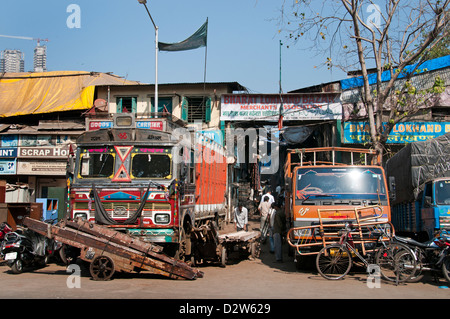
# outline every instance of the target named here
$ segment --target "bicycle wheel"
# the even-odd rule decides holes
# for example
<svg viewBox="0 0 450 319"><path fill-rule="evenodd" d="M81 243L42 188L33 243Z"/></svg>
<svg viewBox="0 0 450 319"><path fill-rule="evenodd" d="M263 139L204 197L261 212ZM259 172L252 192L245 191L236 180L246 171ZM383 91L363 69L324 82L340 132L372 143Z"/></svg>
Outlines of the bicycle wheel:
<svg viewBox="0 0 450 319"><path fill-rule="evenodd" d="M416 270L416 257L410 248L404 245L396 243L391 243L380 248L377 253L376 262L380 269L381 276L388 281L399 282L404 282L414 277Z"/></svg>
<svg viewBox="0 0 450 319"><path fill-rule="evenodd" d="M318 271L321 276L327 279L332 280L337 280L342 278L349 273L352 265L352 258L350 253L346 247L337 244L333 244L325 247L321 250L317 256L316 261L316 266Z"/></svg>

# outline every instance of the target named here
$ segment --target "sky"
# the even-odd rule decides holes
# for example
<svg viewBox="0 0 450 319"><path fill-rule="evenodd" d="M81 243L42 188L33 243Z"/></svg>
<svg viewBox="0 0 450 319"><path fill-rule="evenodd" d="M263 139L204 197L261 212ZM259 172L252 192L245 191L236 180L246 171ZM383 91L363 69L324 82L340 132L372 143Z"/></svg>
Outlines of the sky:
<svg viewBox="0 0 450 319"><path fill-rule="evenodd" d="M297 89L346 78L345 74L337 70L330 71L325 67L319 67L325 59L301 48L309 46L301 43L294 45L288 42L284 33L280 33L278 24L282 0L147 0L147 6L159 30L159 41L169 43L179 42L190 36L208 19L208 46L193 50L174 52L159 51L158 56L158 84L171 83L200 83L204 81L206 59L206 82L237 82L248 89L250 93L279 93L281 55L281 86L284 93ZM128 79L145 83L155 83L155 30L144 6L136 0L1 0L0 35L17 36L47 39L47 63L47 71L62 71L66 70L81 71L110 72ZM0 51L7 49L19 49L25 54L25 71L33 70L33 51L37 41L0 37Z"/></svg>

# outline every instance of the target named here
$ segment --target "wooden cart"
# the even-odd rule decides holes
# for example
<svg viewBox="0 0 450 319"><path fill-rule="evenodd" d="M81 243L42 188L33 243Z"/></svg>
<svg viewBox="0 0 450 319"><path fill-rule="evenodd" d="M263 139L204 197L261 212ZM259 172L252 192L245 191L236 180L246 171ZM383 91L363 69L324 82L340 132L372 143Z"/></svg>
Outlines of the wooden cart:
<svg viewBox="0 0 450 319"><path fill-rule="evenodd" d="M34 231L47 237L76 248L80 248L80 254L79 258L90 263L90 273L93 279L101 281L108 280L113 276L116 271L129 272L133 272L148 271L152 273L159 274L175 279L194 279L203 277L203 273L195 269L191 268L188 264L165 255L162 251L162 247L142 241L126 234L95 224L80 219L74 220L62 220L57 225L52 225L33 219L26 217L23 224Z"/></svg>
<svg viewBox="0 0 450 319"><path fill-rule="evenodd" d="M227 262L229 254L234 251L240 251L244 250L249 253L252 258L259 256L260 246L259 240L260 236L260 231L241 231L237 232L223 234L218 236L220 250L221 264L223 266L225 266Z"/></svg>

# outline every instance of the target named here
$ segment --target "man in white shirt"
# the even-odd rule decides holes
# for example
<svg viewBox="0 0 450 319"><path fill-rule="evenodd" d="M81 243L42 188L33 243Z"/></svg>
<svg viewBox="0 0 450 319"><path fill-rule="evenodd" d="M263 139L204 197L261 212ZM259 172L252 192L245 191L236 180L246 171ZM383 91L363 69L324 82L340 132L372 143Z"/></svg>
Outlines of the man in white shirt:
<svg viewBox="0 0 450 319"><path fill-rule="evenodd" d="M268 192L267 190L267 193L262 196L261 201L262 202L264 202L264 198L267 197L269 198L269 203L271 204L275 202L275 200L272 194L271 193L270 189Z"/></svg>
<svg viewBox="0 0 450 319"><path fill-rule="evenodd" d="M258 209L259 210L261 215L260 224L260 229L262 230L267 217L270 209L271 207L270 199L268 196L264 196L266 197L263 197Z"/></svg>
<svg viewBox="0 0 450 319"><path fill-rule="evenodd" d="M236 231L240 231L243 230L247 231L248 229L248 212L247 208L243 207L241 203L239 203L238 207L235 208L234 215L234 220Z"/></svg>

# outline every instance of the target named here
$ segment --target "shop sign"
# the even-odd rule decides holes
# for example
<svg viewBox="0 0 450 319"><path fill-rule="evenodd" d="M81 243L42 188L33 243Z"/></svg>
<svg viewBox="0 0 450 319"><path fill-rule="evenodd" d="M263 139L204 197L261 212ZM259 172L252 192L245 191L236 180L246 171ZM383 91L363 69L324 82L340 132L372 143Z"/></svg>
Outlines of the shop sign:
<svg viewBox="0 0 450 319"><path fill-rule="evenodd" d="M67 162L49 161L38 161L31 160L27 161L19 161L17 164L17 174L40 175L66 175L66 170Z"/></svg>
<svg viewBox="0 0 450 319"><path fill-rule="evenodd" d="M13 158L17 157L17 148L6 148L2 147L4 148L0 148L0 158Z"/></svg>
<svg viewBox="0 0 450 319"><path fill-rule="evenodd" d="M16 159L0 159L0 175L16 174Z"/></svg>
<svg viewBox="0 0 450 319"><path fill-rule="evenodd" d="M67 158L69 155L69 147L18 147L18 157L21 158Z"/></svg>
<svg viewBox="0 0 450 319"><path fill-rule="evenodd" d="M402 123L396 123L388 137L387 143L396 144L402 144L432 139L450 132L450 122L404 122ZM368 122L344 122L344 143L349 143L362 144L370 141L370 128Z"/></svg>
<svg viewBox="0 0 450 319"><path fill-rule="evenodd" d="M221 113L220 120L231 121L244 121L248 120L271 121L278 121L281 114L284 120L337 120L342 119L342 105L338 94L330 94L322 93L320 94L280 94L276 95L254 94L226 94L221 97Z"/></svg>

